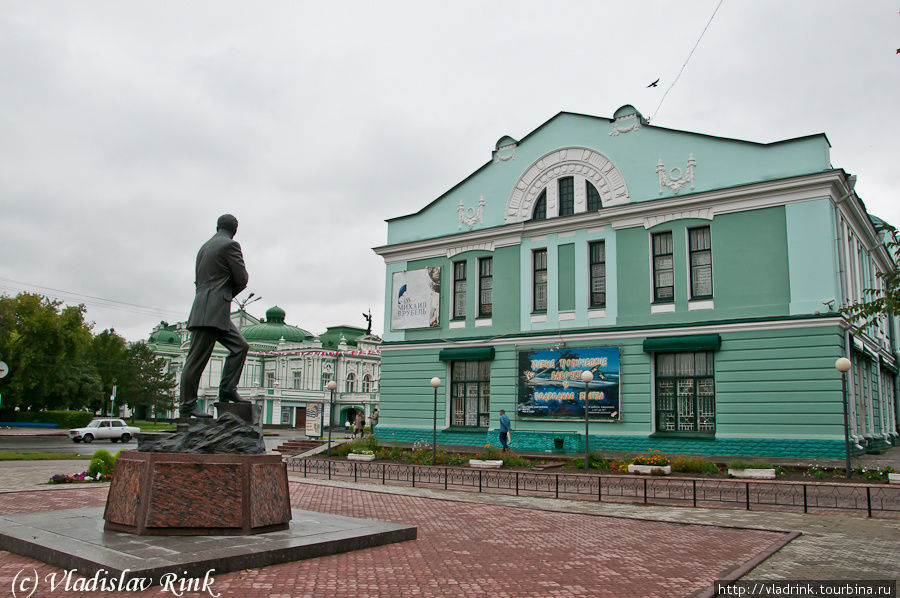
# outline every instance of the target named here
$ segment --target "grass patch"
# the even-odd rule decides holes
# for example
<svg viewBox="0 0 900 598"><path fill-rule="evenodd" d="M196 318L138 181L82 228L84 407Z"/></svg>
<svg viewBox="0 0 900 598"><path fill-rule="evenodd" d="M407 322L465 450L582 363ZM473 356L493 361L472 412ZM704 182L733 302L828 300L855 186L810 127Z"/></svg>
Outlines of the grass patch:
<svg viewBox="0 0 900 598"><path fill-rule="evenodd" d="M69 453L24 452L0 451L0 461L21 460L91 460L91 455L80 455Z"/></svg>

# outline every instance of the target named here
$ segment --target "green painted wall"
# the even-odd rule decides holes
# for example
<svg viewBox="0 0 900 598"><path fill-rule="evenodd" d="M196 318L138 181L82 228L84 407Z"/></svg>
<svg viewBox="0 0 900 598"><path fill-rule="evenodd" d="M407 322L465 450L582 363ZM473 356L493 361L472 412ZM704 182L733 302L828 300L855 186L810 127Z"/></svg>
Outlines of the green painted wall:
<svg viewBox="0 0 900 598"><path fill-rule="evenodd" d="M559 312L568 311L575 311L575 245L571 243L567 243L558 247L558 290L559 294L558 303Z"/></svg>
<svg viewBox="0 0 900 598"><path fill-rule="evenodd" d="M842 440L842 408L840 379L832 365L841 352L841 332L839 327L817 326L782 329L755 329L721 332L722 348L715 355L716 435L705 441L673 437L651 438L654 428L651 355L642 350L643 337L623 338L606 342L568 342L569 347L612 346L620 347L621 375L621 421L591 424L591 432L616 446L668 446L672 452L711 454L726 446L733 454L791 456L802 439L814 451ZM437 361L438 348L407 351L386 347L382 354L381 424L385 432L404 429L431 429L434 396L427 382L436 375L445 380L448 365ZM568 434L583 438L583 423L579 420L552 421L519 418L516 414L517 351L550 346L556 343L523 343L516 345L495 345L495 357L491 367L491 428L478 438L490 438L496 431L499 408L511 414L516 441L529 450L544 450L541 443L552 444L552 438ZM446 381L439 390L438 429L447 427ZM578 443L570 438L567 445L575 452ZM785 452L777 451L779 441L784 443ZM706 452L700 449L705 442L710 449Z"/></svg>
<svg viewBox="0 0 900 598"><path fill-rule="evenodd" d="M661 159L667 172L674 167L684 170L691 154L697 162L693 193L804 174L822 172L831 169L828 140L822 134L769 144L763 144L709 136L648 125L626 134L610 136L614 126L611 119L562 112L525 137L522 132L512 136L521 139L514 159L488 163L417 213L389 220L388 243L393 244L458 233L458 206L461 199L465 208L477 206L479 197L485 198L484 219L473 228L478 229L502 225L507 202L517 180L530 165L549 152L566 147L587 147L600 152L609 158L622 173L632 202L641 202L675 195L669 189L659 190L656 163ZM485 147L485 159L489 158L492 147ZM505 132L497 131L498 138Z"/></svg>
<svg viewBox="0 0 900 598"><path fill-rule="evenodd" d="M830 311L825 304L830 299L840 304L840 295L838 277L839 267L834 239L836 235L836 229L833 204L827 199L785 205L785 211L790 273L790 310L791 314L822 312Z"/></svg>

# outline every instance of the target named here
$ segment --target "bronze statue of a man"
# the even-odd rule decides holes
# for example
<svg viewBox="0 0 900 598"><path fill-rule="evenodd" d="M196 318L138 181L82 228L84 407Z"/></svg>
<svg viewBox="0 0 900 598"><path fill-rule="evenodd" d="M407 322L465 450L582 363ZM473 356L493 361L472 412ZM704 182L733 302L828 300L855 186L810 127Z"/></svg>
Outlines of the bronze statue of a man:
<svg viewBox="0 0 900 598"><path fill-rule="evenodd" d="M184 418L193 417L202 418L211 416L198 408L197 397L200 379L217 341L228 350L219 386L219 400L247 403L251 401L238 396L237 387L249 347L248 344L230 318L232 298L247 287L248 275L244 263L240 245L233 238L237 232L238 222L234 215L226 214L218 218L216 232L199 250L196 261L195 280L196 293L187 324L188 330L192 331L192 340L182 373L180 392L180 416Z"/></svg>

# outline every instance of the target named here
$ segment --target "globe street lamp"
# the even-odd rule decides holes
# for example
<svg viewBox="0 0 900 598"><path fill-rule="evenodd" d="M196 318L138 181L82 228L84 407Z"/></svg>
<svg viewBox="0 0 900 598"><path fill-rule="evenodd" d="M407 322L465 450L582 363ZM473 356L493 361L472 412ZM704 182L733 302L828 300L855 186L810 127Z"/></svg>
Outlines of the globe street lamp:
<svg viewBox="0 0 900 598"><path fill-rule="evenodd" d="M337 384L334 380L330 380L326 386L330 393L329 425L328 428L329 433L328 440L327 457L330 457L330 452L332 441L332 429L333 417L334 395Z"/></svg>
<svg viewBox="0 0 900 598"><path fill-rule="evenodd" d="M433 454L432 465L436 465L436 425L437 403L437 391L441 383L440 377L433 377L430 382L430 384L434 390L434 399L433 422L433 441L432 445L433 449Z"/></svg>
<svg viewBox="0 0 900 598"><path fill-rule="evenodd" d="M849 359L845 357L841 357L835 361L835 368L841 373L842 387L842 398L844 426L845 448L845 475L848 479L851 475L850 445L849 438L848 406L846 382L846 374L851 368L851 363Z"/></svg>
<svg viewBox="0 0 900 598"><path fill-rule="evenodd" d="M593 373L589 370L584 370L581 375L581 378L585 385L584 398L585 422L585 462L584 467L586 471L589 467L589 422L588 399L589 385L593 378Z"/></svg>

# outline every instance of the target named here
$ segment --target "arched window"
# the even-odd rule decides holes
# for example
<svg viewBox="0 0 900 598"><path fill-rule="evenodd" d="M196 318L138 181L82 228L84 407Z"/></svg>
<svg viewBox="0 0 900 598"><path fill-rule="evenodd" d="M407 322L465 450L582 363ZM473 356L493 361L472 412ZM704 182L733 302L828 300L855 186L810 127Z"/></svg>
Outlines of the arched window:
<svg viewBox="0 0 900 598"><path fill-rule="evenodd" d="M603 207L599 193L594 185L587 181L586 182L587 211L598 211Z"/></svg>
<svg viewBox="0 0 900 598"><path fill-rule="evenodd" d="M558 179L559 216L566 216L574 214L574 178L570 176Z"/></svg>
<svg viewBox="0 0 900 598"><path fill-rule="evenodd" d="M348 374L346 381L346 392L351 393L355 392L356 384L356 375L352 372Z"/></svg>
<svg viewBox="0 0 900 598"><path fill-rule="evenodd" d="M543 189L535 202L535 204L531 220L534 221L545 220L547 216L546 215L546 189Z"/></svg>
<svg viewBox="0 0 900 598"><path fill-rule="evenodd" d="M367 393L372 392L372 380L370 375L366 374L363 378L362 383L362 392Z"/></svg>

